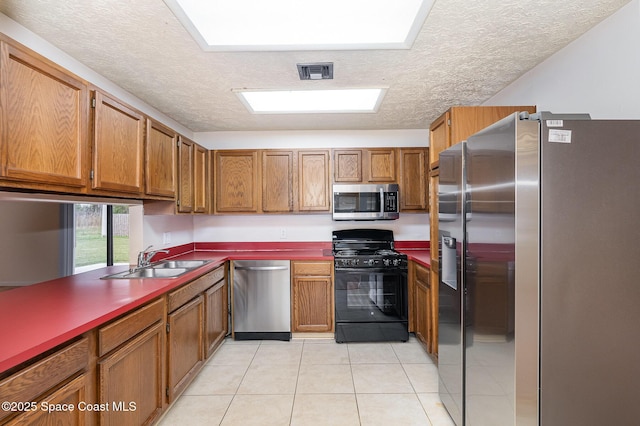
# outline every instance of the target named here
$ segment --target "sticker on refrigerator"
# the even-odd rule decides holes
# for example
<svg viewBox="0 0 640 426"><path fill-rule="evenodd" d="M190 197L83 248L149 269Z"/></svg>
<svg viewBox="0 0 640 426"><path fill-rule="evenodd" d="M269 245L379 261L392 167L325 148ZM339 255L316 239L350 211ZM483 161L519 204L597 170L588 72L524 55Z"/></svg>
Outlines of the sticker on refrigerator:
<svg viewBox="0 0 640 426"><path fill-rule="evenodd" d="M549 127L563 127L563 120L546 120L546 126Z"/></svg>
<svg viewBox="0 0 640 426"><path fill-rule="evenodd" d="M549 129L548 142L563 143L571 143L572 134L571 130Z"/></svg>

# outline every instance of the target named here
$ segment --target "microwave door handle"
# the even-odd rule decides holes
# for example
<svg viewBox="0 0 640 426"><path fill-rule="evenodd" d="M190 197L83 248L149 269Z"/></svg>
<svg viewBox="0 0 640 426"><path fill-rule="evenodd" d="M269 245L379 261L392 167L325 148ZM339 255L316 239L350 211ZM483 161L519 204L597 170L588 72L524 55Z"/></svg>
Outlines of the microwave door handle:
<svg viewBox="0 0 640 426"><path fill-rule="evenodd" d="M382 188L379 189L380 195L381 205L380 209L380 213L383 214L384 214L385 206L384 189Z"/></svg>

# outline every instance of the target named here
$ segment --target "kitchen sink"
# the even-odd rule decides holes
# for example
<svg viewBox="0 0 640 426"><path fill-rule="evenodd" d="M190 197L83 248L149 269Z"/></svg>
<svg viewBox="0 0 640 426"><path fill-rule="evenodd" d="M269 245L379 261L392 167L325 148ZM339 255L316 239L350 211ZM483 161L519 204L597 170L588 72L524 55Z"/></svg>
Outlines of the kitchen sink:
<svg viewBox="0 0 640 426"><path fill-rule="evenodd" d="M129 270L123 272L100 277L103 279L125 279L148 278L176 278L189 271L187 268L153 268L147 267L131 271Z"/></svg>
<svg viewBox="0 0 640 426"><path fill-rule="evenodd" d="M153 269L161 269L170 268L168 269L179 268L193 269L204 265L210 262L210 260L165 260L149 266Z"/></svg>
<svg viewBox="0 0 640 426"><path fill-rule="evenodd" d="M190 271L206 264L210 262L210 260L165 260L145 267L125 271L101 277L101 279L127 279L150 278L160 279L161 278L176 278Z"/></svg>

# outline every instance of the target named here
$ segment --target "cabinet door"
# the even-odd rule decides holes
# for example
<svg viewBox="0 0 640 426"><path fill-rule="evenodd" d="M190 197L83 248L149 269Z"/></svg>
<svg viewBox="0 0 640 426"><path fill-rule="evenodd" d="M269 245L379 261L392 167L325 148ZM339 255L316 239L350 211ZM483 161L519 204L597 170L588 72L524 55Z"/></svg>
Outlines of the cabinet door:
<svg viewBox="0 0 640 426"><path fill-rule="evenodd" d="M427 161L427 149L419 148L404 148L400 150L401 173L400 192L400 207L401 211L428 211L428 196Z"/></svg>
<svg viewBox="0 0 640 426"><path fill-rule="evenodd" d="M200 145L195 144L194 157L194 169L193 192L194 204L193 209L194 213L206 213L208 210L209 202L208 171L208 150Z"/></svg>
<svg viewBox="0 0 640 426"><path fill-rule="evenodd" d="M251 212L255 213L258 211L259 181L258 152L253 150L240 150L236 151L215 151L215 169L216 177L215 181L216 203L215 212Z"/></svg>
<svg viewBox="0 0 640 426"><path fill-rule="evenodd" d="M163 400L164 340L165 328L163 322L159 321L152 326L98 363L99 382L98 397L100 404L124 403L123 410L100 411L100 424L117 426L150 424L159 417L163 408ZM135 407L128 406L130 402L135 403Z"/></svg>
<svg viewBox="0 0 640 426"><path fill-rule="evenodd" d="M298 151L298 158L299 205L298 208L301 211L330 211L330 187L329 178L330 174L329 151L325 150L316 150L312 151Z"/></svg>
<svg viewBox="0 0 640 426"><path fill-rule="evenodd" d="M375 183L383 182L386 183L393 183L397 182L396 169L396 150L392 148L382 148L378 149L369 149L365 151L365 159L364 163L366 170L366 178L368 182Z"/></svg>
<svg viewBox="0 0 640 426"><path fill-rule="evenodd" d="M39 409L32 411L28 411L5 424L8 426L27 425L40 426L54 426L58 425L73 426L80 426L85 425L86 421L87 411L82 411L78 409L80 402L86 403L88 400L86 396L86 375L82 374L62 387L38 402ZM39 408L44 406L59 406L74 407L73 410L50 411Z"/></svg>
<svg viewBox="0 0 640 426"><path fill-rule="evenodd" d="M292 332L328 332L333 331L333 307L332 303L333 297L332 284L331 277L315 276L299 276L294 277L292 293L292 318L293 322L292 327Z"/></svg>
<svg viewBox="0 0 640 426"><path fill-rule="evenodd" d="M439 241L438 230L438 197L439 171L436 169L430 173L430 196L429 200L430 204L430 236L431 258L430 280L431 286L431 336L432 334L431 344L427 351L437 357L438 345L438 323L439 271L438 248Z"/></svg>
<svg viewBox="0 0 640 426"><path fill-rule="evenodd" d="M179 180L177 204L177 211L183 213L188 213L194 211L194 195L193 191L194 185L194 142L180 136L178 146L178 174Z"/></svg>
<svg viewBox="0 0 640 426"><path fill-rule="evenodd" d="M448 111L443 114L431 124L430 129L429 154L429 163L430 169L436 169L439 165L439 154L451 145L450 140L450 129L451 123L450 112Z"/></svg>
<svg viewBox="0 0 640 426"><path fill-rule="evenodd" d="M61 71L44 60L39 59L5 42L0 42L0 177L19 184L23 182L40 184L58 190L78 192L86 188L88 171L88 111L89 99L87 85L78 79Z"/></svg>
<svg viewBox="0 0 640 426"><path fill-rule="evenodd" d="M293 151L274 151L268 150L262 152L262 211L267 212L289 212L293 211Z"/></svg>
<svg viewBox="0 0 640 426"><path fill-rule="evenodd" d="M93 141L92 164L93 168L92 189L112 191L135 194L142 194L143 178L144 118L142 114L128 107L100 92L96 91L93 98L93 121L94 125L93 134Z"/></svg>
<svg viewBox="0 0 640 426"><path fill-rule="evenodd" d="M204 358L203 335L204 309L204 297L201 295L168 315L167 356L168 373L167 377L168 397L168 402L171 403L177 395L181 393L191 381L203 363Z"/></svg>
<svg viewBox="0 0 640 426"><path fill-rule="evenodd" d="M362 150L333 150L334 160L334 182L362 182L363 178L362 173Z"/></svg>
<svg viewBox="0 0 640 426"><path fill-rule="evenodd" d="M174 198L176 191L176 158L177 134L170 129L148 118L147 123L146 156L145 160L146 166L145 171L146 193L149 195L167 198Z"/></svg>
<svg viewBox="0 0 640 426"><path fill-rule="evenodd" d="M450 109L450 119L451 121L449 146L456 144L488 126L515 112L526 111L533 114L536 110L536 106L457 106Z"/></svg>
<svg viewBox="0 0 640 426"><path fill-rule="evenodd" d="M431 312L430 301L429 270L420 265L416 264L414 269L415 279L415 330L416 336L423 344L427 349L430 341L430 336L431 320L430 316Z"/></svg>
<svg viewBox="0 0 640 426"><path fill-rule="evenodd" d="M431 287L430 298L431 296L430 305L431 309L430 320L430 333L431 339L429 343L428 350L436 359L438 355L438 313L439 305L438 307L439 289L439 261L433 259L431 260L430 279Z"/></svg>
<svg viewBox="0 0 640 426"><path fill-rule="evenodd" d="M205 345L206 357L209 357L222 342L228 332L228 298L227 296L228 288L225 280L219 282L205 292Z"/></svg>

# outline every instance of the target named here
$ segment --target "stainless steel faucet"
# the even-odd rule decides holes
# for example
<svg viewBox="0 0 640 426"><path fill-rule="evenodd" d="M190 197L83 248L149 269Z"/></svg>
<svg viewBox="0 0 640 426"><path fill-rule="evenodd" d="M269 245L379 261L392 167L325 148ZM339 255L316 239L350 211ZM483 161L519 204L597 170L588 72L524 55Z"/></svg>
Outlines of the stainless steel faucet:
<svg viewBox="0 0 640 426"><path fill-rule="evenodd" d="M149 250L154 246L150 245L146 249L142 251L138 254L137 265L138 268L146 267L150 264L152 259L156 254L160 252L165 253L169 253L169 250L164 249L154 250Z"/></svg>

